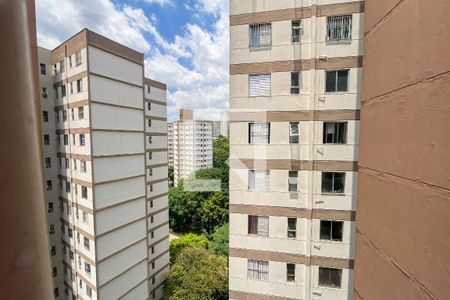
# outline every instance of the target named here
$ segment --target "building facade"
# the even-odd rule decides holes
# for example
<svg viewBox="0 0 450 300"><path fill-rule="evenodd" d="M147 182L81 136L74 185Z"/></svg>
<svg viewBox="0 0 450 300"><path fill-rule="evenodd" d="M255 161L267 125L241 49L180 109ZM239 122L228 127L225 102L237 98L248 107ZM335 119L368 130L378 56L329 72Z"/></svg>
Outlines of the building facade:
<svg viewBox="0 0 450 300"><path fill-rule="evenodd" d="M112 299L161 298L163 278L169 264L168 239L166 85L143 77L143 54L135 51L86 29L84 29L53 50L39 49L39 61L46 194L46 203L55 298L80 299Z"/></svg>
<svg viewBox="0 0 450 300"><path fill-rule="evenodd" d="M280 1L258 0L254 1L232 0L230 23L231 48L229 121L230 127L230 299L286 299L337 300L352 299L353 284L356 191L359 131L360 90L362 67L364 2L332 0Z"/></svg>
<svg viewBox="0 0 450 300"><path fill-rule="evenodd" d="M448 129L450 112L449 98L450 94L450 40L442 38L442 33L449 32L450 20L447 13L450 9L450 1L427 2L418 0L408 1L367 1L365 24L364 72L362 88L361 113L361 139L359 167L356 236L355 299L448 299L450 295L450 204L450 187L449 174L450 158ZM412 30L410 24L419 24Z"/></svg>
<svg viewBox="0 0 450 300"><path fill-rule="evenodd" d="M174 142L173 127L173 123L168 123L168 162L170 167L173 167L174 165Z"/></svg>
<svg viewBox="0 0 450 300"><path fill-rule="evenodd" d="M197 170L205 168L212 168L213 164L213 154L212 135L213 127L211 121L195 120L193 111L188 109L180 109L180 120L173 122L174 175L174 184L177 185L181 179L186 179Z"/></svg>
<svg viewBox="0 0 450 300"><path fill-rule="evenodd" d="M221 115L221 121L220 119L221 125L221 135L228 138L229 136L229 124L228 115L228 111L222 111L220 117Z"/></svg>

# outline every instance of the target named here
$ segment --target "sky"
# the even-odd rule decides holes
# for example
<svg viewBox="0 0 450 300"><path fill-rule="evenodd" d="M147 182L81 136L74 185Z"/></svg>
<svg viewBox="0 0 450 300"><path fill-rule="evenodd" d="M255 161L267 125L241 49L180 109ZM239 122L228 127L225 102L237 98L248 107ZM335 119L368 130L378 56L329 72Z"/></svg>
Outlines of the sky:
<svg viewBox="0 0 450 300"><path fill-rule="evenodd" d="M145 58L145 76L166 83L168 87L168 121L177 119L179 108L190 108L200 110L196 117L218 119L220 111L228 108L229 65L229 13L228 0L56 0L36 0L38 46L52 49L84 28L89 29L143 53Z"/></svg>

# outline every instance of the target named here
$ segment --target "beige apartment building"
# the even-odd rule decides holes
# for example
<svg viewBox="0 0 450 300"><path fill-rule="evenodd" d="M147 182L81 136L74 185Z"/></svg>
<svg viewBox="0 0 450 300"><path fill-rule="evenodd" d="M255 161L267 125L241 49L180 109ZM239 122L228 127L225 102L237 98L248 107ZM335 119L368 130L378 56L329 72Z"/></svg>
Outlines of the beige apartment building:
<svg viewBox="0 0 450 300"><path fill-rule="evenodd" d="M168 123L168 161L169 167L173 167L174 165L174 142L173 127L173 123Z"/></svg>
<svg viewBox="0 0 450 300"><path fill-rule="evenodd" d="M335 0L273 1L265 0L231 0L230 34L231 38L230 97L230 256L229 286L231 299L278 299L337 300L352 299L353 287L355 216L359 130L360 89L362 70L364 2Z"/></svg>
<svg viewBox="0 0 450 300"><path fill-rule="evenodd" d="M213 164L213 147L212 143L213 137L213 127L211 121L197 120L194 117L194 111L189 109L181 109L180 112L179 120L172 123L173 129L173 153L174 175L174 183L176 187L180 180L187 178L197 170L205 168L212 168Z"/></svg>
<svg viewBox="0 0 450 300"><path fill-rule="evenodd" d="M55 299L159 299L162 295L163 276L169 267L168 236L167 134L166 113L166 85L143 77L143 54L133 50L88 30L84 29L51 51L40 47L38 56L40 76L43 146L44 152L47 219Z"/></svg>

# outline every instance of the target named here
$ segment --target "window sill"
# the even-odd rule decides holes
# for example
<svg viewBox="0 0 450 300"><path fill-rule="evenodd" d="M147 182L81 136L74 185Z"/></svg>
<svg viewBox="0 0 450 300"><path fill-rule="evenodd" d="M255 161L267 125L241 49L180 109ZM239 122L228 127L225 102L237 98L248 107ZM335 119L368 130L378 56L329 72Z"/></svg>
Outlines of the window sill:
<svg viewBox="0 0 450 300"><path fill-rule="evenodd" d="M255 47L249 46L249 51L260 51L271 50L272 46L273 45L268 45L266 46L259 46Z"/></svg>
<svg viewBox="0 0 450 300"><path fill-rule="evenodd" d="M346 196L346 194L344 193L322 193L319 195L324 196Z"/></svg>
<svg viewBox="0 0 450 300"><path fill-rule="evenodd" d="M326 41L326 45L331 45L329 46L336 45L348 45L352 44L353 39L349 38L349 39L340 40L332 41Z"/></svg>

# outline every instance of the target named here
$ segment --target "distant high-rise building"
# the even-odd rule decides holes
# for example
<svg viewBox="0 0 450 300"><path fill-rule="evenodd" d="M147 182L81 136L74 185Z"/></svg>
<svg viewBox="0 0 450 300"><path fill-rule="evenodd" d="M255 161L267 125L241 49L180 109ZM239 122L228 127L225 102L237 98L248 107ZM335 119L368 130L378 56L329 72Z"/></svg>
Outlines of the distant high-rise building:
<svg viewBox="0 0 450 300"><path fill-rule="evenodd" d="M224 111L222 112L221 113L221 118L220 122L221 122L220 128L221 132L220 135L221 135L228 138L229 136L229 124L228 111Z"/></svg>
<svg viewBox="0 0 450 300"><path fill-rule="evenodd" d="M39 61L44 165L45 171L46 205L51 263L56 298L85 299L139 299L160 298L162 294L162 283L169 266L168 239L168 209L166 85L143 77L144 71L143 54L133 50L88 30L84 29L53 50L39 49Z"/></svg>
<svg viewBox="0 0 450 300"><path fill-rule="evenodd" d="M180 120L173 122L173 143L174 153L173 157L174 167L174 184L177 185L181 179L186 179L197 170L205 168L211 168L213 165L213 159L212 136L213 127L211 121L197 120L194 119L194 112L189 109L180 109Z"/></svg>
<svg viewBox="0 0 450 300"><path fill-rule="evenodd" d="M229 277L230 299L274 299L345 300L352 299L353 287L355 215L359 129L360 86L362 70L364 2L343 0L311 1L299 1L231 0L230 115L230 222Z"/></svg>
<svg viewBox="0 0 450 300"><path fill-rule="evenodd" d="M219 137L221 134L221 121L212 121L213 134L213 138L215 139Z"/></svg>

